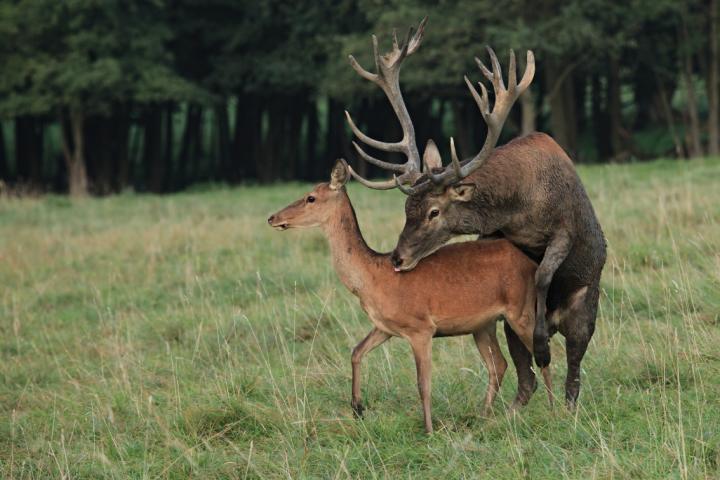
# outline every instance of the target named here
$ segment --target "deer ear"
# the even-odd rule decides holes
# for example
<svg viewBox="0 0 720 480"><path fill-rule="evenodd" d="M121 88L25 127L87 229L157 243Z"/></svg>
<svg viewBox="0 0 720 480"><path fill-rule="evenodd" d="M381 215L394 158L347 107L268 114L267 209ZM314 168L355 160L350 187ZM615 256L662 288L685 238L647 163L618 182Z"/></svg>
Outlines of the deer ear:
<svg viewBox="0 0 720 480"><path fill-rule="evenodd" d="M331 172L330 179L330 188L333 190L337 190L346 184L349 178L349 173L347 164L344 159L338 159L335 164Z"/></svg>
<svg viewBox="0 0 720 480"><path fill-rule="evenodd" d="M430 172L435 169L439 169L442 168L442 162L440 154L438 149L436 145L431 138L427 143L424 152L423 156L424 172Z"/></svg>
<svg viewBox="0 0 720 480"><path fill-rule="evenodd" d="M452 201L461 202L465 202L469 201L472 197L476 189L476 185L472 183L464 183L451 186L449 189L449 196Z"/></svg>

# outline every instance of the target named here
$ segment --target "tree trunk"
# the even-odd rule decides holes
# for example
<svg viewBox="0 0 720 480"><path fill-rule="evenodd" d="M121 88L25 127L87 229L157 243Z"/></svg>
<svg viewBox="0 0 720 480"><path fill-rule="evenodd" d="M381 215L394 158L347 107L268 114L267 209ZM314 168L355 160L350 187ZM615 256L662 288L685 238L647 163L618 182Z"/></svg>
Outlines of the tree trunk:
<svg viewBox="0 0 720 480"><path fill-rule="evenodd" d="M15 163L19 181L27 184L35 188L40 187L43 182L42 175L43 153L43 136L44 128L41 120L37 118L29 116L24 116L15 118Z"/></svg>
<svg viewBox="0 0 720 480"><path fill-rule="evenodd" d="M186 107L185 123L178 160L177 174L176 175L178 184L183 187L188 185L194 172L190 172L191 164L190 160L193 154L193 146L196 140L198 117L198 107L189 103Z"/></svg>
<svg viewBox="0 0 720 480"><path fill-rule="evenodd" d="M174 106L171 101L165 105L164 114L164 137L163 160L164 167L162 183L163 181L163 189L165 192L172 183L173 157L174 134L173 121Z"/></svg>
<svg viewBox="0 0 720 480"><path fill-rule="evenodd" d="M145 114L144 123L144 133L143 162L146 168L147 176L146 188L150 191L155 193L159 193L163 192L166 167L162 150L163 140L162 132L163 114L163 109L156 105L151 107L152 109Z"/></svg>
<svg viewBox="0 0 720 480"><path fill-rule="evenodd" d="M536 112L534 95L531 88L529 88L520 96L521 110L521 135L523 136L536 131Z"/></svg>
<svg viewBox="0 0 720 480"><path fill-rule="evenodd" d="M115 148L114 143L114 136L115 132L112 129L112 119L105 117L90 117L88 121L84 121L85 151L91 162L86 162L87 172L89 180L92 185L93 194L106 195L112 192L115 173L113 157Z"/></svg>
<svg viewBox="0 0 720 480"><path fill-rule="evenodd" d="M230 136L230 132L227 105L226 101L224 100L214 107L215 125L215 133L216 149L219 167L219 179L232 182L236 181L238 177L236 169L231 157Z"/></svg>
<svg viewBox="0 0 720 480"><path fill-rule="evenodd" d="M142 129L139 125L135 124L130 126L129 133L130 137L128 159L128 175L129 181L133 184L134 188L143 183L142 156L142 145L144 141Z"/></svg>
<svg viewBox="0 0 720 480"><path fill-rule="evenodd" d="M576 69L573 78L573 95L572 102L574 103L573 108L576 120L576 134L586 131L588 122L586 107L587 83L588 77L582 69Z"/></svg>
<svg viewBox="0 0 720 480"><path fill-rule="evenodd" d="M604 161L610 158L610 154L608 121L606 111L603 100L604 98L604 91L601 84L601 79L599 75L593 75L591 82L591 109L592 123L595 146L597 150L599 160Z"/></svg>
<svg viewBox="0 0 720 480"><path fill-rule="evenodd" d="M683 14L681 30L683 52L680 59L683 79L685 83L687 98L687 113L689 120L690 127L689 136L689 153L691 157L702 156L703 152L701 140L701 133L699 116L693 74L692 54L687 26L686 15Z"/></svg>
<svg viewBox="0 0 720 480"><path fill-rule="evenodd" d="M624 148L622 138L622 126L621 93L621 84L619 60L614 57L610 57L608 64L607 105L609 125L610 154L612 159L616 160L620 160L624 153Z"/></svg>
<svg viewBox="0 0 720 480"><path fill-rule="evenodd" d="M452 109L453 123L453 132L455 132L454 142L460 159L465 159L475 154L478 142L482 142L484 137L487 133L485 128L481 129L473 128L475 124L472 120L472 116L476 111L479 116L480 114L474 102L470 102L466 99L452 101L451 105Z"/></svg>
<svg viewBox="0 0 720 480"><path fill-rule="evenodd" d="M720 86L719 81L720 60L718 50L718 4L717 0L710 0L709 5L709 37L709 60L707 84L708 104L708 154L716 156L720 154L720 109L719 94Z"/></svg>
<svg viewBox="0 0 720 480"><path fill-rule="evenodd" d="M6 148L5 144L4 131L2 123L0 123L0 180L7 182L9 181L9 167L7 163Z"/></svg>
<svg viewBox="0 0 720 480"><path fill-rule="evenodd" d="M120 192L128 185L130 168L129 146L130 140L130 120L128 111L130 107L126 104L120 104L116 112L115 119L115 129L117 133L113 137L115 138L116 146L114 150L115 158L116 172L113 187L116 192Z"/></svg>
<svg viewBox="0 0 720 480"><path fill-rule="evenodd" d="M444 144L443 148L440 148L442 158L449 158L449 140L443 131L443 122L445 107L447 103L444 98L433 99L433 100L430 104L430 112L435 112L432 116L432 120L429 126L428 138L432 138L436 143L441 145Z"/></svg>
<svg viewBox="0 0 720 480"><path fill-rule="evenodd" d="M317 110L317 103L314 98L308 105L307 114L306 159L307 164L304 173L304 180L311 180L315 179L313 175L314 173L314 165L318 162L317 153L318 132L319 128Z"/></svg>
<svg viewBox="0 0 720 480"><path fill-rule="evenodd" d="M286 160L283 156L285 125L286 110L285 99L278 97L274 97L269 100L268 117L268 130L263 142L263 153L261 157L260 167L258 169L261 182L268 182L284 175L284 171L286 166L280 163Z"/></svg>
<svg viewBox="0 0 720 480"><path fill-rule="evenodd" d="M257 170L258 158L261 153L262 142L261 119L262 114L260 98L256 95L250 94L240 94L238 97L235 126L232 145L232 161L238 168L240 179L257 178Z"/></svg>
<svg viewBox="0 0 720 480"><path fill-rule="evenodd" d="M85 160L84 123L84 114L80 109L70 108L69 119L66 119L61 113L62 137L62 145L68 173L68 184L69 192L72 197L83 197L88 195L88 179Z"/></svg>
<svg viewBox="0 0 720 480"><path fill-rule="evenodd" d="M632 84L634 96L634 101L636 114L634 120L633 127L637 129L643 129L655 122L662 122L664 115L661 108L658 109L659 104L657 101L659 97L658 86L658 73L651 68L643 67L638 68L634 68L632 72Z"/></svg>
<svg viewBox="0 0 720 480"><path fill-rule="evenodd" d="M339 157L349 158L349 143L346 138L344 109L342 104L334 99L328 98L327 121L327 125L326 152L317 163L319 178L326 178L331 168L334 161Z"/></svg>
<svg viewBox="0 0 720 480"><path fill-rule="evenodd" d="M301 141L301 134L303 115L303 98L307 95L296 95L287 99L287 104L290 108L286 111L285 124L284 144L286 164L283 168L283 178L288 179L298 179L300 174L299 167L300 163Z"/></svg>
<svg viewBox="0 0 720 480"><path fill-rule="evenodd" d="M674 144L675 152L678 158L684 158L684 154L682 142L676 132L672 112L666 91L659 77L657 80L660 99L662 107L663 115L665 119Z"/></svg>
<svg viewBox="0 0 720 480"><path fill-rule="evenodd" d="M576 158L577 137L574 88L572 74L566 70L559 78L556 73L562 70L557 61L548 61L548 66L544 69L546 74L547 84L551 92L549 96L550 110L550 118L551 128L556 141L563 147L571 158Z"/></svg>

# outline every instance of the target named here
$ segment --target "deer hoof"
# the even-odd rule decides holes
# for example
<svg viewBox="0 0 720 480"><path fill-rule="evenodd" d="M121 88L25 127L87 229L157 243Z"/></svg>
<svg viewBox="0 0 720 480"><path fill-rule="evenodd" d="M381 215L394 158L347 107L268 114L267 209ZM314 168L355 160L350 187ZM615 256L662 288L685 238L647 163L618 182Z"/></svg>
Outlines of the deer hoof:
<svg viewBox="0 0 720 480"><path fill-rule="evenodd" d="M363 416L364 408L361 402L351 402L351 406L355 417L358 418L362 418Z"/></svg>
<svg viewBox="0 0 720 480"><path fill-rule="evenodd" d="M533 345L534 355L535 361L538 367L543 368L549 365L551 360L551 355L549 345L549 341L547 337L542 338L536 338Z"/></svg>

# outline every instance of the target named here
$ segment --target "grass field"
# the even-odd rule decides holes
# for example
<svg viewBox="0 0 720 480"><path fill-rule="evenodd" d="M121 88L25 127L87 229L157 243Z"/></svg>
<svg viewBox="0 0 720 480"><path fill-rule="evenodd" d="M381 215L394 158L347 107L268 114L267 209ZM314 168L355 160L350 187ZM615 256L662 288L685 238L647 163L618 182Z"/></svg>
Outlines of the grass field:
<svg viewBox="0 0 720 480"><path fill-rule="evenodd" d="M434 345L433 410L436 434L424 435L411 353L408 344L396 338L365 357L363 395L370 407L363 421L353 419L350 408L350 350L371 328L355 299L336 281L320 231L275 232L266 225L267 215L299 197L308 185L219 189L163 197L128 195L73 203L63 197L0 199L0 477L6 478L491 478L720 478L720 160L697 160L690 162L660 161L641 165L591 167L580 170L607 236L610 256L604 272L598 327L583 365L583 389L575 415L561 407L550 413L541 389L518 416L505 413L515 391L514 369L510 369L491 418L480 415L487 376L470 337L438 339ZM392 248L403 223L403 196L397 192L375 192L351 184L350 193L369 244L382 252ZM565 371L563 338L558 335L552 341L556 395L562 398Z"/></svg>

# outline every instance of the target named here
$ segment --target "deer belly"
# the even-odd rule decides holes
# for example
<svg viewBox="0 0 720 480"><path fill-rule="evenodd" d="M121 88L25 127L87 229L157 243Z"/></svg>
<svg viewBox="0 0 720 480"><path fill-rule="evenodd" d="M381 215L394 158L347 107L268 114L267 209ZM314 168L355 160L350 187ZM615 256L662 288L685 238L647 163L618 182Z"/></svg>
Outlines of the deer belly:
<svg viewBox="0 0 720 480"><path fill-rule="evenodd" d="M488 326L501 319L503 315L502 311L494 311L478 315L437 318L433 319L436 329L435 337L464 335L473 333L488 327Z"/></svg>
<svg viewBox="0 0 720 480"><path fill-rule="evenodd" d="M387 315L387 312L382 312L374 308L370 305L362 303L362 306L376 329L393 336L402 336L405 332L416 329L421 326L419 322L413 318L409 318L405 316L397 315ZM433 328L429 323L424 328Z"/></svg>

